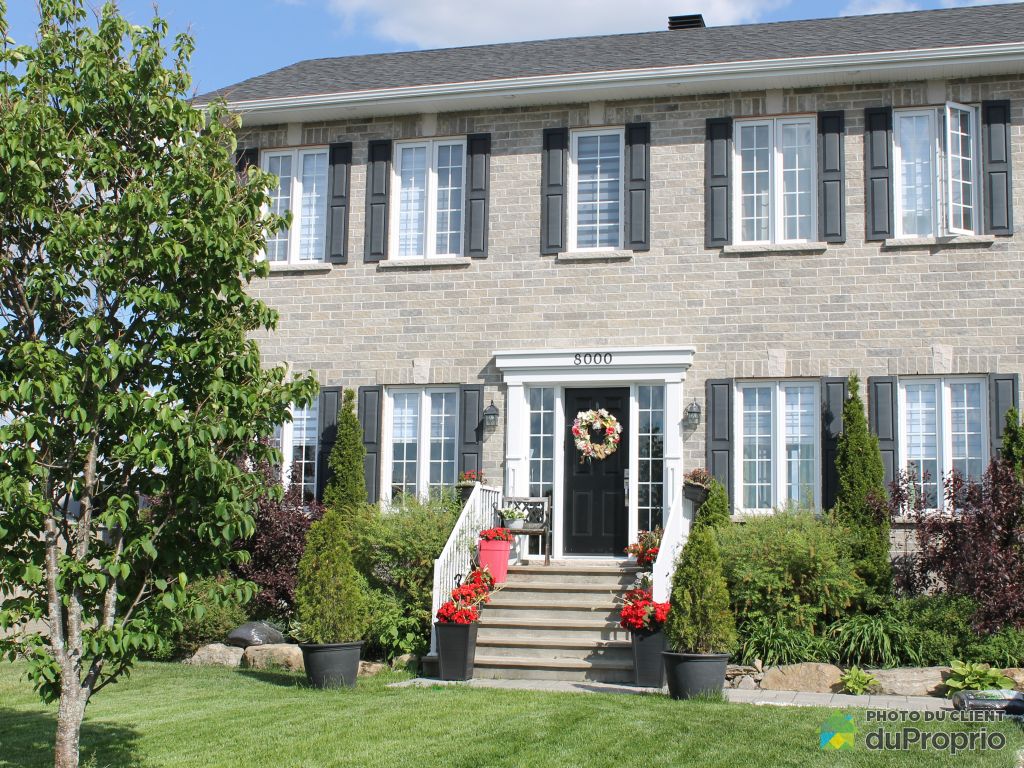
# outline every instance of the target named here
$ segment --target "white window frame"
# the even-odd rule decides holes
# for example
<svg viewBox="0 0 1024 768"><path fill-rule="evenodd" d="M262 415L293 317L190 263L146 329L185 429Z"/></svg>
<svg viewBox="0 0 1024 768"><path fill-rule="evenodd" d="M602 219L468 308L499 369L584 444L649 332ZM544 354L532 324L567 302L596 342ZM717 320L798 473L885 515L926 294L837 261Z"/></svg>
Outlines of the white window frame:
<svg viewBox="0 0 1024 768"><path fill-rule="evenodd" d="M295 405L290 403L288 410L291 417L280 425L280 443L279 448L281 455L280 478L283 487L287 489L292 483L292 473L295 461L294 423ZM320 442L318 433L313 457L314 469L314 496L319 483L320 455ZM320 427L319 402L315 401L317 408L317 431ZM313 403L306 407L312 407Z"/></svg>
<svg viewBox="0 0 1024 768"><path fill-rule="evenodd" d="M734 120L732 170L732 213L733 239L734 243L756 244L810 243L818 240L818 172L817 117L813 115L796 115L791 116ZM805 124L811 125L812 144L810 237L805 238L787 239L779 235L784 232L784 176L778 169L782 169L782 151L778 138L780 134L779 127L786 124ZM767 240L744 240L742 226L742 159L741 126L768 125L770 140L769 179L769 235Z"/></svg>
<svg viewBox="0 0 1024 768"><path fill-rule="evenodd" d="M989 398L987 378L979 376L926 377L903 377L899 378L898 399L899 416L898 439L899 471L906 471L907 464L908 411L906 397L906 384L928 384L936 387L937 430L937 457L941 476L933 479L938 486L937 502L939 510L944 506L943 491L943 481L953 471L951 385L964 383L977 384L981 393L982 433L982 466L984 471L991 459L990 453L991 427L989 417Z"/></svg>
<svg viewBox="0 0 1024 768"><path fill-rule="evenodd" d="M391 167L391 181L388 247L388 258L398 260L420 260L436 258L454 258L464 256L466 247L466 193L468 169L467 141L465 137L450 137L395 142ZM400 251L401 201L401 186L400 163L403 148L425 147L428 157L425 220L424 253L419 255L402 255ZM462 234L458 253L437 254L436 250L437 214L437 172L439 149L444 146L461 146L463 151L462 196Z"/></svg>
<svg viewBox="0 0 1024 768"><path fill-rule="evenodd" d="M625 214L624 206L625 170L625 127L606 128L579 129L570 131L570 148L567 179L568 187L567 210L567 251L572 252L605 252L623 249ZM579 139L584 137L601 136L614 135L619 138L620 157L619 170L619 209L618 238L615 246L601 246L581 249L578 245L578 168L577 163Z"/></svg>
<svg viewBox="0 0 1024 768"><path fill-rule="evenodd" d="M983 212L980 165L982 159L981 150L980 112L978 106L947 102L941 106L899 109L893 110L892 141L893 173L893 204L894 234L896 238L913 237L938 237L952 235L973 235L981 232ZM931 235L907 234L903 231L902 200L902 164L900 144L900 115L905 116L928 116L931 124L931 138L935 176L932 180L935 194L932 204ZM965 111L971 114L972 150L973 229L952 227L953 218L951 153L949 152L951 123L950 116L953 110Z"/></svg>
<svg viewBox="0 0 1024 768"><path fill-rule="evenodd" d="M458 447L461 414L459 388L454 386L404 387L385 387L383 429L383 436L381 478L381 500L389 503L392 499L393 440L394 414L394 395L402 393L419 394L419 418L417 439L416 495L425 500L430 494L429 474L430 464L429 455L430 433L430 402L432 394L454 394L455 402L456 480L459 472Z"/></svg>
<svg viewBox="0 0 1024 768"><path fill-rule="evenodd" d="M330 179L330 163L329 148L325 146L312 146L310 147L276 148L261 150L260 157L261 169L269 173L269 164L272 157L290 156L292 164L291 206L292 220L288 230L287 256L284 261L274 261L270 264L289 264L312 263L324 261L326 255L322 253L315 259L300 259L302 182L301 163L303 157L308 155L323 154L327 156L325 183ZM326 243L326 229L329 203L328 196L325 192L321 214L324 225L324 238ZM262 258L266 258L265 252Z"/></svg>
<svg viewBox="0 0 1024 768"><path fill-rule="evenodd" d="M820 510L822 489L821 422L821 393L818 381L802 379L774 379L770 380L744 380L735 382L733 396L734 400L732 433L733 443L733 487L730 491L738 514L770 514L777 508L787 505L790 501L786 498L787 464L785 456L785 436L784 388L788 385L810 386L815 398L813 411L817 418L817 428L813 430L814 446L814 492L813 505L815 510ZM763 508L743 508L743 389L771 388L772 441L771 506Z"/></svg>

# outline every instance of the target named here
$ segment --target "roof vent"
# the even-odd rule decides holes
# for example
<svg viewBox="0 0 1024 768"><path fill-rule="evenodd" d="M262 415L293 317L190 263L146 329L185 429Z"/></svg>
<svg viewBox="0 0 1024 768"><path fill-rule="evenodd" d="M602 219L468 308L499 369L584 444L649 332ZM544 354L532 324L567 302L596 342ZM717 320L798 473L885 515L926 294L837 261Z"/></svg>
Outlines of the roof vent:
<svg viewBox="0 0 1024 768"><path fill-rule="evenodd" d="M670 31L702 28L706 27L702 14L698 14L680 15L670 16L668 22L668 28Z"/></svg>

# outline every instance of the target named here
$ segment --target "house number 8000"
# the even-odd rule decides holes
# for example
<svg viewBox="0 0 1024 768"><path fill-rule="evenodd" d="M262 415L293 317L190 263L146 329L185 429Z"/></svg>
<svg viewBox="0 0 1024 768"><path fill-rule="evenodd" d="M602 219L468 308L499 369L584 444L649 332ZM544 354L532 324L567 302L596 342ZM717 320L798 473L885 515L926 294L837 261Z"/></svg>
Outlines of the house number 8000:
<svg viewBox="0 0 1024 768"><path fill-rule="evenodd" d="M578 366L583 365L611 365L614 356L610 353L576 353L574 357L574 365Z"/></svg>

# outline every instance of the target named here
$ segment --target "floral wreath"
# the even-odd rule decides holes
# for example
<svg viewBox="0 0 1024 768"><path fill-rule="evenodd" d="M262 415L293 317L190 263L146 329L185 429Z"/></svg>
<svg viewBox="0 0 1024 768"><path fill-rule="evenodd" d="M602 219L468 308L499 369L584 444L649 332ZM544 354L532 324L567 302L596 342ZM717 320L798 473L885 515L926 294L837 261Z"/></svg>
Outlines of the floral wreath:
<svg viewBox="0 0 1024 768"><path fill-rule="evenodd" d="M622 427L618 420L604 408L597 410L582 411L577 414L571 429L576 448L581 453L580 462L591 459L603 460L616 451L621 440ZM598 443L592 442L590 438L591 430L604 430L604 436L602 441Z"/></svg>

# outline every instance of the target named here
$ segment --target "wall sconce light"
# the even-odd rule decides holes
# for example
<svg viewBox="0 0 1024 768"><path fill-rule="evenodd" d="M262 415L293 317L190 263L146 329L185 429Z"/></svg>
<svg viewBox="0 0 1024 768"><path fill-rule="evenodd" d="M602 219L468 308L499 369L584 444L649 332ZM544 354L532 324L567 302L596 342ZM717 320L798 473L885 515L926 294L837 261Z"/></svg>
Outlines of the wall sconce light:
<svg viewBox="0 0 1024 768"><path fill-rule="evenodd" d="M687 427L696 428L700 423L702 410L700 404L694 399L686 408L684 422Z"/></svg>
<svg viewBox="0 0 1024 768"><path fill-rule="evenodd" d="M484 426L488 428L494 428L498 426L500 414L499 410L494 403L492 399L490 403L483 411L483 418Z"/></svg>

